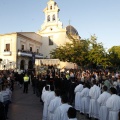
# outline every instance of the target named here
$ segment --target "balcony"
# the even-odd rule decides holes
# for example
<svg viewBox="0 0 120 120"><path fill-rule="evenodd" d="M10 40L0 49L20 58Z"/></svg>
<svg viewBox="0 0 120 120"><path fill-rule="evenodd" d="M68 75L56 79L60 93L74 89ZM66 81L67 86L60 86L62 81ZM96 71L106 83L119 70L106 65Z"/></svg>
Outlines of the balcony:
<svg viewBox="0 0 120 120"><path fill-rule="evenodd" d="M3 54L5 56L11 56L12 52L10 51L4 51Z"/></svg>
<svg viewBox="0 0 120 120"><path fill-rule="evenodd" d="M32 57L33 52L29 51L22 50L18 50L18 56L28 57ZM43 58L43 54L34 52L35 56L35 58Z"/></svg>
<svg viewBox="0 0 120 120"><path fill-rule="evenodd" d="M43 54L39 53L35 53L35 58L39 58L37 59L42 58L43 58Z"/></svg>

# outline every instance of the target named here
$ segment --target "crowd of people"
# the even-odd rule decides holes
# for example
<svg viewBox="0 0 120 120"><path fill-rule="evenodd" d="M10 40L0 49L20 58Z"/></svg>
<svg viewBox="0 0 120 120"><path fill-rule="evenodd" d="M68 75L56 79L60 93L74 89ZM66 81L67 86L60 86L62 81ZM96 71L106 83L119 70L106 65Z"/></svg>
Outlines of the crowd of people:
<svg viewBox="0 0 120 120"><path fill-rule="evenodd" d="M76 116L76 112L82 114L86 117L90 119L92 118L102 120L116 120L120 119L119 117L120 111L120 73L118 72L111 72L108 70L91 70L93 71L87 70L78 70L76 71L72 69L64 72L60 74L56 73L55 73L51 69L48 73L41 75L35 76L32 81L33 83L33 90L40 99L44 107L43 108L43 120L72 120L77 119ZM75 111L73 116L71 109ZM72 115L68 115L68 113L70 114ZM68 117L71 116L73 117Z"/></svg>
<svg viewBox="0 0 120 120"><path fill-rule="evenodd" d="M14 83L17 83L18 87L24 91L22 92L26 94L30 91L28 91L28 86L30 82L32 83L33 93L34 95L35 93L38 98L39 96L40 101L43 106L43 113L42 120L77 120L77 114L79 114L83 115L87 118L90 119L92 118L100 120L119 120L120 118L120 73L118 72L111 72L108 70L76 70L72 69L61 72L56 71L53 69L48 69L45 73L37 74L35 72L21 71L17 72L13 71L1 71L0 74L0 120L5 120L8 118L7 115L10 102L11 104L11 99L12 91L14 91Z"/></svg>
<svg viewBox="0 0 120 120"><path fill-rule="evenodd" d="M14 90L14 76L12 72L10 71L0 71L0 120L4 120L8 119L7 115L8 113L9 105L11 102L12 91Z"/></svg>

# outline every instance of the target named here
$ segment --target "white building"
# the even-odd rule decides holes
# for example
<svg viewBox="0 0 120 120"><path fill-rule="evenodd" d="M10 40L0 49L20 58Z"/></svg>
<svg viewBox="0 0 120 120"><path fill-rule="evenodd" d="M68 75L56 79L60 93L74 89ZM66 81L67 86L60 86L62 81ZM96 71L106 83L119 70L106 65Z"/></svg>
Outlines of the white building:
<svg viewBox="0 0 120 120"><path fill-rule="evenodd" d="M61 45L63 45L67 42L71 42L70 41L68 37L68 34L71 34L79 38L79 35L77 31L74 27L70 25L65 28L63 28L63 25L59 18L59 12L60 10L57 4L54 0L49 0L47 4L47 7L43 10L45 15L45 19L43 24L41 25L41 29L35 33L36 32L20 32L4 34L0 35L0 57L2 60L0 64L0 69L8 69L12 68L25 69L31 69L33 66L32 61L33 57L33 53L35 53L35 58L50 58L50 51Z"/></svg>
<svg viewBox="0 0 120 120"><path fill-rule="evenodd" d="M17 68L20 69L31 69L33 67L32 60L32 56L33 52L35 54L35 58L43 58L43 55L40 53L42 53L41 48L42 45L41 40L41 36L33 32L15 32L17 33L12 33L0 35L0 57L2 60L0 64L0 68L3 69Z"/></svg>
<svg viewBox="0 0 120 120"><path fill-rule="evenodd" d="M43 54L49 58L50 58L50 51L54 49L58 46L65 44L66 42L70 42L69 38L68 38L67 34L70 33L78 37L79 37L77 30L72 26L70 26L70 25L65 28L63 28L63 23L60 21L59 16L59 12L60 10L57 4L54 0L49 0L47 4L47 6L43 11L45 15L45 19L44 22L41 27L41 31L40 29L37 33L43 37L45 37L42 40L42 50Z"/></svg>

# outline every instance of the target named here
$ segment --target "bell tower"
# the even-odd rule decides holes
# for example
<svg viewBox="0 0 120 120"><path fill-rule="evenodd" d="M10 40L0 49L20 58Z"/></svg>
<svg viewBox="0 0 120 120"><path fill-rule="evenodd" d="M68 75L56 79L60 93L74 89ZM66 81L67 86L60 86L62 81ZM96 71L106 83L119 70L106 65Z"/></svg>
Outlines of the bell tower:
<svg viewBox="0 0 120 120"><path fill-rule="evenodd" d="M49 0L47 4L47 6L43 11L45 15L45 19L44 22L41 27L41 31L44 30L49 27L52 31L53 28L52 27L58 26L56 27L61 28L62 28L62 22L60 22L59 15L60 8L59 10L57 3L53 0Z"/></svg>

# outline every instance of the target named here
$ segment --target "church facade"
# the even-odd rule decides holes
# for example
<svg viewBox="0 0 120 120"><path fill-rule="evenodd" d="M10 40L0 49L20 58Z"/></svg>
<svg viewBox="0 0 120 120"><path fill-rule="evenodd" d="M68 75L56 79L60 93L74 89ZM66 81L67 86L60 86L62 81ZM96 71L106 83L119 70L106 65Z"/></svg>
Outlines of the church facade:
<svg viewBox="0 0 120 120"><path fill-rule="evenodd" d="M54 0L49 0L46 7L43 11L45 15L45 19L43 25L42 23L41 28L39 31L35 32L20 32L4 34L0 35L0 57L2 60L0 64L0 69L8 69L12 68L23 69L32 69L33 55L35 59L47 58L51 58L50 53L50 51L61 45L63 45L67 42L71 42L70 41L68 37L68 33L69 33L78 37L79 39L79 35L77 31L74 27L70 25L65 28L63 28L63 23L60 21L59 16L59 12L60 10L57 4Z"/></svg>

